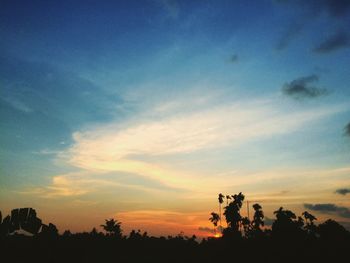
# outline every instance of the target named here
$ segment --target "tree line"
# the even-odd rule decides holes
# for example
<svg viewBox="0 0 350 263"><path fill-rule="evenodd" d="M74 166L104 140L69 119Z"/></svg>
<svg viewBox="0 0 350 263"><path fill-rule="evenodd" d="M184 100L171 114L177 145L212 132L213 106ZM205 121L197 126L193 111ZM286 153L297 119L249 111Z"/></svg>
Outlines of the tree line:
<svg viewBox="0 0 350 263"><path fill-rule="evenodd" d="M45 224L37 215L35 210L31 208L13 209L10 214L3 218L0 211L0 258L6 258L10 262L135 262L236 262L240 261L257 263L264 262L340 262L349 257L350 239L350 232L332 219L316 225L317 217L306 211L299 216L291 211L281 207L274 212L275 218L270 229L265 226L265 216L261 205L257 203L252 205L253 211L251 219L241 215L241 211L245 197L242 193L231 195L219 194L218 198L219 204L218 213L212 212L209 219L212 223L217 235L200 240L194 236L187 236L182 233L175 236L159 237L151 236L140 230L132 230L127 236L123 232L121 222L113 218L107 219L100 225L104 232L98 231L95 227L89 232L71 233L68 229L61 234L53 223Z"/></svg>
<svg viewBox="0 0 350 263"><path fill-rule="evenodd" d="M241 210L245 197L241 192L233 195L224 195L221 193L218 195L219 213L211 212L209 220L211 221L214 227L214 233L220 233L221 238L232 239L253 239L267 237L279 239L301 239L334 238L339 238L343 239L349 237L350 233L340 224L334 220L329 219L318 225L314 224L317 218L306 210L299 217L293 212L282 207L274 211L275 219L272 224L272 228L265 228L264 213L260 204L256 203L252 205L254 212L252 220L247 216L241 216ZM226 227L222 227L222 217L224 217L226 222ZM222 208L225 198L226 200L226 206Z"/></svg>

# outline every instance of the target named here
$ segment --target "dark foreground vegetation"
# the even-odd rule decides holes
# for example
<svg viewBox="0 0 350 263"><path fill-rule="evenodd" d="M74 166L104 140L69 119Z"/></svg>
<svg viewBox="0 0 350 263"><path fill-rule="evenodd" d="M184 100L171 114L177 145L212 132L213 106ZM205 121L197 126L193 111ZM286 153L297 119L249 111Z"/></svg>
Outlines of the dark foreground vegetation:
<svg viewBox="0 0 350 263"><path fill-rule="evenodd" d="M252 220L241 216L240 211L243 204L244 195L240 193L232 196L219 195L219 214L212 212L209 220L213 223L215 231L223 237L217 238L207 238L199 241L195 236L189 237L180 234L176 236L160 237L149 236L146 232L134 231L127 235L122 234L121 223L113 219L108 220L101 226L105 233L98 232L95 228L90 232L72 234L67 230L60 236L54 224L45 224L37 217L34 209L28 208L15 209L3 219L0 215L0 240L1 262L126 262L257 262L349 262L350 256L350 233L342 226L331 219L319 225L315 224L316 218L306 211L299 218L292 212L281 208L275 212L276 218L270 229L264 227L264 214L259 204L253 204L254 214ZM226 205L223 210L225 228L221 227L222 223L221 208L226 198Z"/></svg>

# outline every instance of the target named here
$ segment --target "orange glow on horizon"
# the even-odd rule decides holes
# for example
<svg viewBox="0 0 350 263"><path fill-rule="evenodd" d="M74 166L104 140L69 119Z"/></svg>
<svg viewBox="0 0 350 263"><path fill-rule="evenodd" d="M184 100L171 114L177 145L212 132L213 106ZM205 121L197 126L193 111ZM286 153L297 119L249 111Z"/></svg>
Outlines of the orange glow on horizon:
<svg viewBox="0 0 350 263"><path fill-rule="evenodd" d="M215 233L213 237L216 238L221 238L222 236L222 234L220 233Z"/></svg>

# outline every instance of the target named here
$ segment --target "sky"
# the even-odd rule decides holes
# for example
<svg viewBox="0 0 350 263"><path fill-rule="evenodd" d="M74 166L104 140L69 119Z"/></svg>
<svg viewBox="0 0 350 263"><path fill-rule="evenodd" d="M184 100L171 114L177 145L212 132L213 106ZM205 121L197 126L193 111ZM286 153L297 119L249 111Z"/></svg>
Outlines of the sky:
<svg viewBox="0 0 350 263"><path fill-rule="evenodd" d="M268 221L274 218L273 212L282 206L299 214L308 209L320 222L330 217L350 228L350 1L346 0L296 0L208 1L153 0L131 1L36 1L0 0L0 210L5 214L18 207L33 207L44 221L55 223L60 230L87 231L104 223L104 219L115 218L121 221L125 235L132 229L143 229L154 235L195 234L199 236L211 235L212 227L208 219L212 211L218 212L217 193L232 194L243 192L250 203L260 202ZM245 205L241 214L247 214Z"/></svg>

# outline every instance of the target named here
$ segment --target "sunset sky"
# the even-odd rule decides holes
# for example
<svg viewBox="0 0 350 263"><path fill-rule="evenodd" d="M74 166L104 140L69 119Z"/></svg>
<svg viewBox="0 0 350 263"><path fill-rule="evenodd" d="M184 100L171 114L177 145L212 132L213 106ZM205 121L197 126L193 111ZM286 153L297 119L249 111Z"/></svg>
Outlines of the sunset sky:
<svg viewBox="0 0 350 263"><path fill-rule="evenodd" d="M299 214L307 209L321 221L331 217L350 227L350 0L313 0L199 1L162 0L126 1L8 1L0 0L0 210L5 214L18 207L34 207L44 222L54 222L60 230L89 231L111 217L121 220L125 235L132 229L141 229L155 235L179 234L207 236L212 227L208 219L212 211L218 212L217 193L232 194L243 192L247 200L260 203L268 219L274 219L273 212L282 206ZM245 205L241 213L247 214Z"/></svg>

